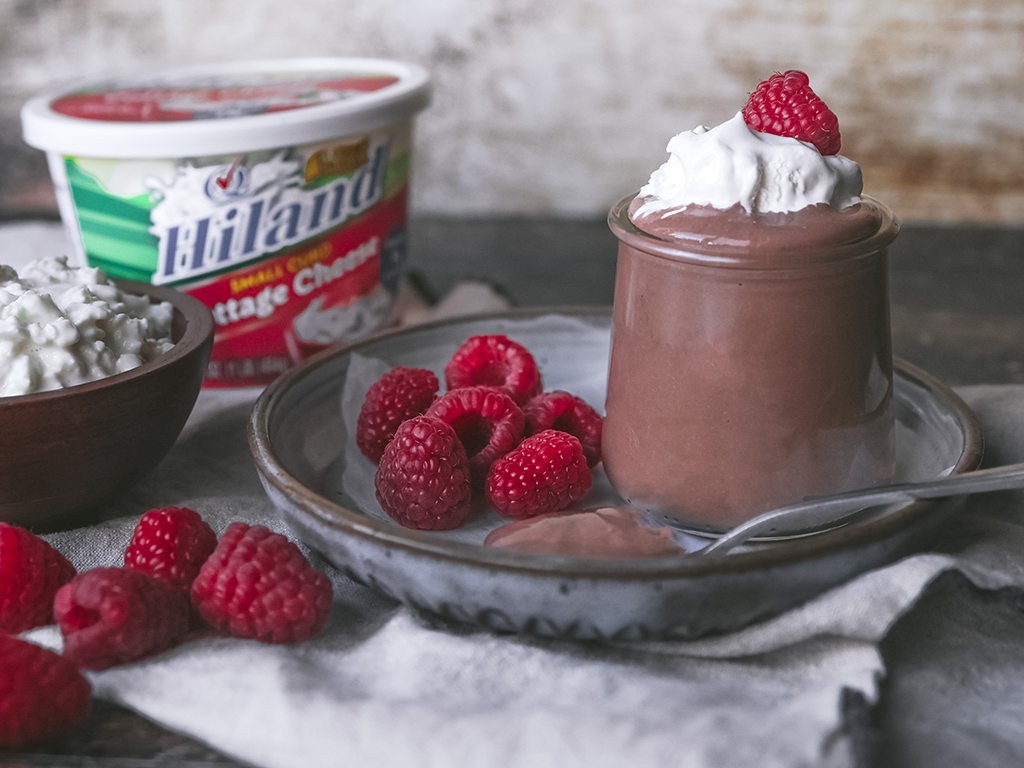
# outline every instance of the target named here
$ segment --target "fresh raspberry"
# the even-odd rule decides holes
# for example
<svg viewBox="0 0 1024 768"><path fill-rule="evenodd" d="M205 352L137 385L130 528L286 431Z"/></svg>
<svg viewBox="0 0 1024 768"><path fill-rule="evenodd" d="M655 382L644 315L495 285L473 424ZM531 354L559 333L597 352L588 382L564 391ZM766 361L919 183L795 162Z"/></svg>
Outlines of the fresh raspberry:
<svg viewBox="0 0 1024 768"><path fill-rule="evenodd" d="M466 452L454 429L443 421L427 416L418 416L403 422L392 441L385 450L375 478L376 495L381 506L388 515L405 527L424 530L447 530L459 527L469 514L471 490L470 467Z"/></svg>
<svg viewBox="0 0 1024 768"><path fill-rule="evenodd" d="M34 627L53 623L52 605L55 592L75 575L75 569L57 550L36 535L20 527L0 523L0 633L16 634Z"/></svg>
<svg viewBox="0 0 1024 768"><path fill-rule="evenodd" d="M357 421L356 442L361 452L375 464L379 462L386 446L392 439L399 425L407 419L423 414L433 401L439 387L438 378L430 371L416 368L396 367L371 386L362 407Z"/></svg>
<svg viewBox="0 0 1024 768"><path fill-rule="evenodd" d="M448 390L479 385L498 387L504 390L519 406L542 391L541 376L535 360L526 348L502 335L471 336L456 352L445 368L445 379Z"/></svg>
<svg viewBox="0 0 1024 768"><path fill-rule="evenodd" d="M841 139L837 117L810 88L808 76L802 71L790 70L784 73L776 73L758 85L743 108L744 120L752 130L790 137L813 144L822 155L834 155L840 150Z"/></svg>
<svg viewBox="0 0 1024 768"><path fill-rule="evenodd" d="M186 634L190 625L190 608L188 599L182 591L149 574L122 568L98 568L79 574L58 591L54 600L54 615L64 637L64 656L86 669L99 670L139 660L172 647Z"/></svg>
<svg viewBox="0 0 1024 768"><path fill-rule="evenodd" d="M553 429L571 434L579 439L589 467L594 467L601 459L601 443L603 420L599 413L583 400L567 392L558 390L536 396L522 407L526 421L525 434L529 436L548 429Z"/></svg>
<svg viewBox="0 0 1024 768"><path fill-rule="evenodd" d="M222 634L270 643L297 643L315 636L324 626L330 613L333 598L331 582L326 575L312 568L297 546L281 535L262 527L236 522L231 524L220 539L214 552L203 565L191 588L192 603L205 621Z"/></svg>
<svg viewBox="0 0 1024 768"><path fill-rule="evenodd" d="M494 462L487 477L486 490L487 499L500 515L514 519L523 519L563 509L584 496L592 486L592 473L588 466L579 440L570 434L555 430L547 430L527 438L513 451Z"/></svg>
<svg viewBox="0 0 1024 768"><path fill-rule="evenodd" d="M494 460L512 450L522 438L526 418L516 403L504 391L488 386L475 386L452 390L435 400L425 415L441 420L453 428L466 451L469 461L471 479L475 487L482 487L488 471Z"/></svg>
<svg viewBox="0 0 1024 768"><path fill-rule="evenodd" d="M91 697L90 685L74 663L49 650L11 636L0 635L0 747L19 747L58 735L83 721L89 712Z"/></svg>
<svg viewBox="0 0 1024 768"><path fill-rule="evenodd" d="M216 547L217 539L215 532L196 511L186 508L169 507L149 511L142 516L134 531L132 538L125 552L124 567L150 574L177 588L187 592L202 565Z"/></svg>

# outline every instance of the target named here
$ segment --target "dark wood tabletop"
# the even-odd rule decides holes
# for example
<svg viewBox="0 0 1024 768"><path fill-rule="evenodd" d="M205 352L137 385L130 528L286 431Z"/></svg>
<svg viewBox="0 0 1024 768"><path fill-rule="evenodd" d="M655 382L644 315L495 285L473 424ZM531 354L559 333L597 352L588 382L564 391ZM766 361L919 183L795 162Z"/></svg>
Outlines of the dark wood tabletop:
<svg viewBox="0 0 1024 768"><path fill-rule="evenodd" d="M905 226L891 251L891 298L894 353L955 386L973 384L1024 383L1024 227ZM440 297L460 279L477 278L493 284L519 306L611 304L614 283L616 242L603 221L570 221L527 218L464 220L422 219L412 222L409 267L412 281L428 296ZM175 734L113 704L97 701L88 722L66 737L22 751L0 751L0 764L7 766L79 766L95 768L153 768L170 765L190 768L237 763L186 737ZM920 737L913 724L913 712L901 714L901 682L911 676L928 676L929 670L955 663L957 648L943 646L941 638L918 637L904 618L881 645L888 671L877 706L862 715L877 734L875 748L862 756L866 765L910 765L905 742ZM927 598L913 610L915 628L926 623L937 608ZM948 577L938 586L959 593L973 588Z"/></svg>

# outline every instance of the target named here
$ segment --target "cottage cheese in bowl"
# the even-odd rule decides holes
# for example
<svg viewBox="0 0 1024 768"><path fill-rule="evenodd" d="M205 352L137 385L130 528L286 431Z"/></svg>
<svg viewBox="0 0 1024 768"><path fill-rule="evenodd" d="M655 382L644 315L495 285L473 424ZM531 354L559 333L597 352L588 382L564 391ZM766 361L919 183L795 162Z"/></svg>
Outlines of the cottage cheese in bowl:
<svg viewBox="0 0 1024 768"><path fill-rule="evenodd" d="M69 266L65 257L48 257L31 262L18 271L0 264L0 398L65 388L97 380L135 368L158 357L172 348L171 330L173 307L169 302L152 303L148 297L123 293L100 269Z"/></svg>

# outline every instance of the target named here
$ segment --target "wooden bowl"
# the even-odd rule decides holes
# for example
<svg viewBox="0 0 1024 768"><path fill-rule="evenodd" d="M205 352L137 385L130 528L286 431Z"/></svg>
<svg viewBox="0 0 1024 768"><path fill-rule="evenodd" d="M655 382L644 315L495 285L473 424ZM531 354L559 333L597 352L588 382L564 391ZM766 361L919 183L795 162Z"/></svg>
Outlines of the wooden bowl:
<svg viewBox="0 0 1024 768"><path fill-rule="evenodd" d="M66 528L86 522L99 505L132 484L161 460L177 438L198 397L211 352L214 327L209 310L195 298L172 289L119 279L118 288L127 293L149 296L153 302L169 301L175 308L172 326L173 348L155 360L127 372L70 388L0 399L0 520L38 531Z"/></svg>

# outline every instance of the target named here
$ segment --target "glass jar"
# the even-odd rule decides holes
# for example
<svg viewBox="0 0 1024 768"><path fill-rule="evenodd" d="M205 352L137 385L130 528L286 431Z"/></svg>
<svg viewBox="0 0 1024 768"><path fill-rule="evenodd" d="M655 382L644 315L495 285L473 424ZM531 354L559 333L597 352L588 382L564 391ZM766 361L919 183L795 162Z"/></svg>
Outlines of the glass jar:
<svg viewBox="0 0 1024 768"><path fill-rule="evenodd" d="M639 229L629 217L631 197L612 208L608 223L619 240L609 376L602 450L605 470L616 491L632 505L670 515L694 530L723 531L767 510L812 497L891 481L895 456L887 247L898 234L898 224L887 208L868 198L838 213L823 205L788 214L749 214L741 210L702 209L671 220L686 225L684 231L658 236Z"/></svg>

